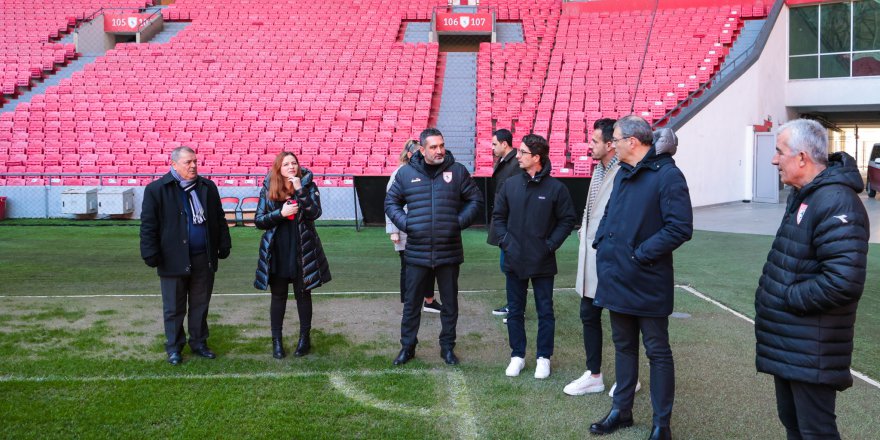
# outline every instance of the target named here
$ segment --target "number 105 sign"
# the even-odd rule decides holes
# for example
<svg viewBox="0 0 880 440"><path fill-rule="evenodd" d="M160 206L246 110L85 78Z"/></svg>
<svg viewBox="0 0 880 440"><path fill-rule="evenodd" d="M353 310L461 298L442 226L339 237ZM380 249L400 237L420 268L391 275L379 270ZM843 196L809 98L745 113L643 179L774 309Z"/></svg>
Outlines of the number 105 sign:
<svg viewBox="0 0 880 440"><path fill-rule="evenodd" d="M492 13L446 13L438 12L436 15L436 31L447 33L468 33L472 34L483 33L491 33L493 26Z"/></svg>

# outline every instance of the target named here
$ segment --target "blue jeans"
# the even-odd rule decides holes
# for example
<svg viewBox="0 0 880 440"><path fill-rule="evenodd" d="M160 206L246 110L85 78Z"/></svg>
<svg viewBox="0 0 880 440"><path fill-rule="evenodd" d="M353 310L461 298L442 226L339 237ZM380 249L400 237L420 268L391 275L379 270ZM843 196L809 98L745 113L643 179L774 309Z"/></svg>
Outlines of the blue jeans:
<svg viewBox="0 0 880 440"><path fill-rule="evenodd" d="M555 320L553 309L553 296L554 276L531 278L538 316L537 357L551 358L554 346ZM507 281L507 295L509 311L507 317L507 325L512 357L525 357L526 339L524 324L524 317L529 279L520 279L512 273L506 273Z"/></svg>

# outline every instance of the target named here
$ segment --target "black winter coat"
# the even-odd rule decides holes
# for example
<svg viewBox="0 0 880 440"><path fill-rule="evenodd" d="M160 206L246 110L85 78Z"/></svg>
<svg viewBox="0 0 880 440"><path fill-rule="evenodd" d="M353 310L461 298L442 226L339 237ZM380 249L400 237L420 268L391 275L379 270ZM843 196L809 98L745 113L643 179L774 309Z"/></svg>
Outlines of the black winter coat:
<svg viewBox="0 0 880 440"><path fill-rule="evenodd" d="M516 159L517 150L513 149L503 160L498 162L493 170L492 179L494 186L494 200L497 200L498 194L507 179L520 173L521 172L517 158ZM488 231L487 243L494 246L499 246L498 237L495 231L494 220L490 219ZM494 210L494 201L492 206L488 206L490 216Z"/></svg>
<svg viewBox="0 0 880 440"><path fill-rule="evenodd" d="M322 214L319 189L313 180L313 173L303 167L301 180L302 188L294 194L300 209L294 220L299 233L298 248L293 254L298 255L299 270L298 275L301 279L301 289L312 290L331 280L329 265L314 223ZM280 213L284 203L270 200L268 196L269 180L268 175L264 180L255 216L255 224L257 228L265 231L260 241L258 265L254 285L256 289L268 290L272 253L272 244L277 226L283 222L291 221Z"/></svg>
<svg viewBox="0 0 880 440"><path fill-rule="evenodd" d="M520 279L555 275L558 273L555 252L569 236L577 220L572 199L566 186L556 179L550 176L551 162L544 160L542 169L533 177L523 171L507 180L496 198L493 219L498 241L505 254L503 271L513 273Z"/></svg>
<svg viewBox="0 0 880 440"><path fill-rule="evenodd" d="M189 218L183 205L179 183L169 172L159 179L148 184L144 192L141 215L140 244L141 256L149 266L157 268L158 275L164 277L187 276L191 274L191 266L188 241L189 237ZM207 251L210 266L216 273L219 255L228 256L231 248L231 239L217 188L211 180L198 176L195 190L204 211L207 229Z"/></svg>
<svg viewBox="0 0 880 440"><path fill-rule="evenodd" d="M482 195L466 168L455 161L451 152L447 151L444 161L434 175L430 175L425 165L424 158L420 152L415 153L408 164L399 169L393 183L387 192L384 205L386 215L399 229L407 234L407 243L405 254L407 264L428 267L463 263L461 231L471 225L478 217L483 200ZM404 211L404 206L408 206L408 211Z"/></svg>
<svg viewBox="0 0 880 440"><path fill-rule="evenodd" d="M866 271L869 231L869 220L863 203L857 195L863 188L863 181L852 157L844 153L836 153L830 157L828 167L801 189L792 191L787 202L787 208L763 269L755 297L756 370L789 380L832 386L841 391L853 384L850 369L857 305L863 291Z"/></svg>
<svg viewBox="0 0 880 440"><path fill-rule="evenodd" d="M614 181L613 190L592 246L597 250L598 285L594 304L615 312L644 317L666 317L672 313L674 302L674 276L672 252L693 236L693 216L687 181L668 152L658 155L652 146L645 157L634 167L622 162Z"/></svg>

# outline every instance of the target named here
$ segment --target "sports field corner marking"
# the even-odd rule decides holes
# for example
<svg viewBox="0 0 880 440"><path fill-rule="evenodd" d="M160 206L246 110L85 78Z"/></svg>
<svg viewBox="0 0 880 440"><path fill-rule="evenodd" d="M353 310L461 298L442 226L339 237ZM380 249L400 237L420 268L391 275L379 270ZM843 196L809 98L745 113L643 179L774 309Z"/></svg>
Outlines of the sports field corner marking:
<svg viewBox="0 0 880 440"><path fill-rule="evenodd" d="M337 373L330 373L329 379L333 387L344 396L365 406L371 407L386 411L395 412L422 417L429 417L432 415L429 409L384 401L376 398L362 391L348 381L344 375Z"/></svg>
<svg viewBox="0 0 880 440"><path fill-rule="evenodd" d="M469 391L463 374L458 369L447 373L447 381L450 394L450 398L455 414L460 420L456 427L459 439L469 440L479 438L476 420L472 406Z"/></svg>
<svg viewBox="0 0 880 440"><path fill-rule="evenodd" d="M676 285L675 287L681 288L697 297L715 305L724 310L754 325L755 324L754 320L737 311L732 309L700 292L688 285ZM862 380L868 384L876 388L880 389L880 382L870 377L863 373L853 369L850 369L852 375Z"/></svg>

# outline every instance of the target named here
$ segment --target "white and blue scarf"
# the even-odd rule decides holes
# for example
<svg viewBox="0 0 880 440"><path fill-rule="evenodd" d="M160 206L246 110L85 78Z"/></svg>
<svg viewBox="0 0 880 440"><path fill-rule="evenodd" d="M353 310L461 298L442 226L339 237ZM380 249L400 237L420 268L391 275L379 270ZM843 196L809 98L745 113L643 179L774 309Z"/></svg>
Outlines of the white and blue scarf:
<svg viewBox="0 0 880 440"><path fill-rule="evenodd" d="M193 224L201 224L205 222L205 217L203 208L199 200L198 195L193 191L196 187L197 178L190 180L183 180L182 178L172 166L170 171L173 177L177 180L179 185L188 196L189 201L192 213L192 218Z"/></svg>

